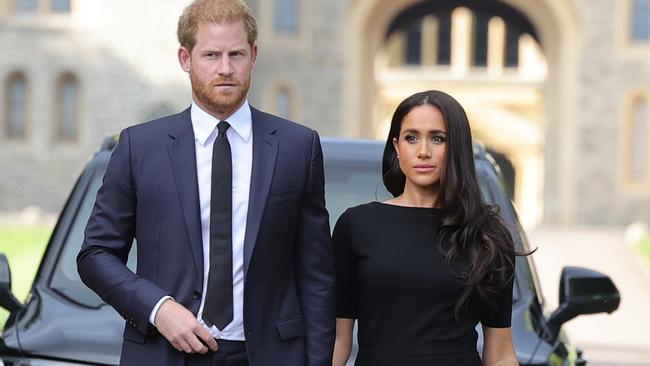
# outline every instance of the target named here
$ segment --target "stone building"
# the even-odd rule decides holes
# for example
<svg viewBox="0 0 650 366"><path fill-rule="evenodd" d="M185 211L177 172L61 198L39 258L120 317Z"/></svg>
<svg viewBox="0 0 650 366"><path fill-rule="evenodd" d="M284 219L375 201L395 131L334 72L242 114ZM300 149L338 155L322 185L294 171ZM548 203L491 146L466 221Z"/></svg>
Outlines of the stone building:
<svg viewBox="0 0 650 366"><path fill-rule="evenodd" d="M513 189L513 197L525 225L543 222L566 224L625 224L636 219L650 220L650 0L247 0L258 17L260 52L250 100L253 105L295 119L319 130L321 135L383 139L392 113L398 102L416 91L433 88L448 91L466 107L475 136L495 155ZM141 0L129 2L92 0L0 0L0 211L19 210L28 205L38 205L49 211L59 209L84 162L104 137L128 125L184 109L190 104L189 81L176 62L176 20L188 0Z"/></svg>

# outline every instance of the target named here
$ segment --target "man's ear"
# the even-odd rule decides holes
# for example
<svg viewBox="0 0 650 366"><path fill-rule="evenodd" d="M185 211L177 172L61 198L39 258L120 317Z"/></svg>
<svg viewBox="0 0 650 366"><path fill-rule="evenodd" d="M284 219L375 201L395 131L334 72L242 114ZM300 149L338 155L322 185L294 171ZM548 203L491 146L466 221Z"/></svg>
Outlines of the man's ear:
<svg viewBox="0 0 650 366"><path fill-rule="evenodd" d="M178 59L181 66L184 71L189 73L191 69L191 54L189 50L185 47L181 46L178 51Z"/></svg>
<svg viewBox="0 0 650 366"><path fill-rule="evenodd" d="M257 44L255 42L251 48L251 63L254 68L256 62L258 50Z"/></svg>

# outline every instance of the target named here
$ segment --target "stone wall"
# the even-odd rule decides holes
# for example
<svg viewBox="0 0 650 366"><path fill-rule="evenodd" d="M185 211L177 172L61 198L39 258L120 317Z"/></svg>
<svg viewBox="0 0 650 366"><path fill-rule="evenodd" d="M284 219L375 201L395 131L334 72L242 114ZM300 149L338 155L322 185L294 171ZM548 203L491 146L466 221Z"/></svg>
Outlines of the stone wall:
<svg viewBox="0 0 650 366"><path fill-rule="evenodd" d="M29 129L25 142L6 141L4 129L0 130L0 211L18 211L29 205L37 205L48 211L59 210L84 164L106 136L132 124L143 121L162 111L180 111L191 103L189 82L177 63L176 21L188 0L140 0L128 3L99 0L76 1L77 7L72 15L39 15L18 17L0 12L0 82L3 87L0 108L0 116L4 116L4 82L13 71L21 71L26 75L29 85ZM575 211L569 221L580 224L624 224L637 219L650 221L650 188L632 193L622 182L620 165L624 163L620 138L625 97L633 88L650 92L650 45L630 51L621 40L621 33L627 30L626 17L620 16L622 0L571 0L579 30L580 48L578 98L573 102L577 112L575 149L568 149L577 156L554 158L555 151L543 152L553 162L571 158L575 167L573 186ZM288 86L298 107L293 117L320 132L322 136L339 136L356 128L345 128L350 124L362 126L361 121L351 121L344 115L345 71L349 69L347 53L363 45L349 43L350 35L345 34L347 16L355 3L351 0L313 0L300 2L300 29L298 35L286 37L273 33L270 0L249 0L260 25L259 52L250 99L252 105L274 112L274 91L279 86ZM78 78L81 87L80 138L76 143L58 144L53 140L54 89L57 78L64 72L71 72ZM546 136L560 136L568 131L559 130ZM550 206L554 201L547 197L546 201ZM558 144L547 142L546 147ZM561 169L547 169L555 173Z"/></svg>

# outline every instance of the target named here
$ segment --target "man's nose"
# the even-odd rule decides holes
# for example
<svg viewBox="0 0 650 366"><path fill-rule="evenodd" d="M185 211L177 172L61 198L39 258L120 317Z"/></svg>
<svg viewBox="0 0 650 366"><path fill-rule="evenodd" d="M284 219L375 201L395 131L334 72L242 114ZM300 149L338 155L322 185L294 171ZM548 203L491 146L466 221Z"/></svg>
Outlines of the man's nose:
<svg viewBox="0 0 650 366"><path fill-rule="evenodd" d="M232 63L228 55L225 55L219 60L217 72L220 74L218 75L224 75L228 76L232 75L234 71L232 65Z"/></svg>

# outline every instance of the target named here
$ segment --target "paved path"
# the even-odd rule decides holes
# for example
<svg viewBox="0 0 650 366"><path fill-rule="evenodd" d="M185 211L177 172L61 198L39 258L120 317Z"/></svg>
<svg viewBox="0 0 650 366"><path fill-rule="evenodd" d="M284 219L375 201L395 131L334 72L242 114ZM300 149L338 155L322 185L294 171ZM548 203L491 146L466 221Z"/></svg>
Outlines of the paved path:
<svg viewBox="0 0 650 366"><path fill-rule="evenodd" d="M622 300L618 310L611 314L584 315L574 319L565 325L574 344L583 349L590 366L650 366L650 271L643 266L635 250L625 242L623 228L574 228L568 229L543 226L529 232L529 240L532 246L540 246L534 256L549 311L557 308L559 279L562 267L569 265L585 267L601 272L610 276L620 291Z"/></svg>

